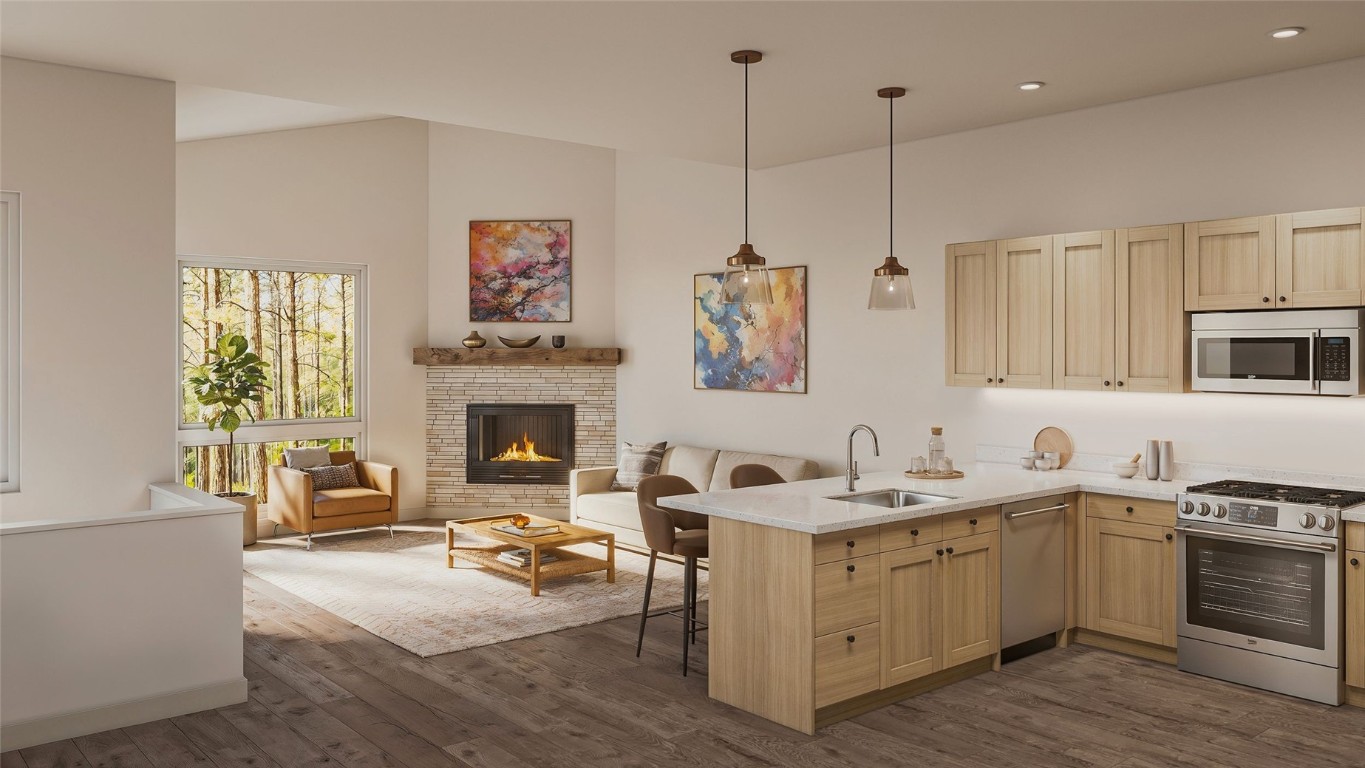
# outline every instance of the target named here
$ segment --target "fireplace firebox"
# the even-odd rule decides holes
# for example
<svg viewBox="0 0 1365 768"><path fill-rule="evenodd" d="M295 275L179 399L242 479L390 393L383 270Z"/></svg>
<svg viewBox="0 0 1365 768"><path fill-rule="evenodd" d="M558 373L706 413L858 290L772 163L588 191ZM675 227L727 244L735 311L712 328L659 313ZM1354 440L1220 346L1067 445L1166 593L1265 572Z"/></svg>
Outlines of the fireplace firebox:
<svg viewBox="0 0 1365 768"><path fill-rule="evenodd" d="M470 484L530 484L567 485L574 458L574 405L497 404L467 404L466 411L468 459L466 469L466 482Z"/></svg>

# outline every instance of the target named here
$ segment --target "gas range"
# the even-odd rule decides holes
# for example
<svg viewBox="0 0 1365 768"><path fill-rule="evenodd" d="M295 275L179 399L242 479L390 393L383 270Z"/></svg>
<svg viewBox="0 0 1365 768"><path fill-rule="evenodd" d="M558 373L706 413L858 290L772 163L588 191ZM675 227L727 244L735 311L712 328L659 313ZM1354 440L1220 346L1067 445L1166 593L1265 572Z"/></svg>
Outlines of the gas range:
<svg viewBox="0 0 1365 768"><path fill-rule="evenodd" d="M1343 490L1239 480L1224 480L1189 487L1186 492L1178 495L1179 520L1199 522L1203 524L1242 527L1265 531L1278 531L1336 539L1342 535L1341 513L1345 510L1365 505L1365 491Z"/></svg>

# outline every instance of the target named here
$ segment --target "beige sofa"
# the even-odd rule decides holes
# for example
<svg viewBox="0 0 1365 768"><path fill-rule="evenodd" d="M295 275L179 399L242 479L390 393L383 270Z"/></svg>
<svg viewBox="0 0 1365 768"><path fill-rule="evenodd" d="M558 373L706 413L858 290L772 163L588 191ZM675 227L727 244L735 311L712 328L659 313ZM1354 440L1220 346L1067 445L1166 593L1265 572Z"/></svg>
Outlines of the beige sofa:
<svg viewBox="0 0 1365 768"><path fill-rule="evenodd" d="M617 543L642 548L646 546L642 535L636 494L632 491L611 491L617 470L615 466L573 470L570 476L570 510L572 522L616 534ZM730 489L730 471L740 464L763 464L771 467L789 481L812 479L818 476L818 463L809 460L776 455L711 449L679 445L670 447L664 452L659 473L682 476L701 492Z"/></svg>

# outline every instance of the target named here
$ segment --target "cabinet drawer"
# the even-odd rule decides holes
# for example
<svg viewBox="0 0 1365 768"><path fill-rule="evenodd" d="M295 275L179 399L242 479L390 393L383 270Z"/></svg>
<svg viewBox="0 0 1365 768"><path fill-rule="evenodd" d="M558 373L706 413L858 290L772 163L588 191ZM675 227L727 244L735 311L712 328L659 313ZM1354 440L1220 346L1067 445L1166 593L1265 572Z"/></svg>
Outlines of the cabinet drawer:
<svg viewBox="0 0 1365 768"><path fill-rule="evenodd" d="M819 565L814 569L815 619L814 635L818 636L878 621L880 606L880 571L878 554Z"/></svg>
<svg viewBox="0 0 1365 768"><path fill-rule="evenodd" d="M933 516L924 518L880 525L880 543L882 551L891 551L940 541L942 537L943 516Z"/></svg>
<svg viewBox="0 0 1365 768"><path fill-rule="evenodd" d="M1168 527L1173 526L1176 521L1176 507L1175 502L1091 494L1087 498L1087 517L1115 520Z"/></svg>
<svg viewBox="0 0 1365 768"><path fill-rule="evenodd" d="M816 709L879 689L880 643L880 630L878 622L816 638L814 651L815 659L815 705Z"/></svg>
<svg viewBox="0 0 1365 768"><path fill-rule="evenodd" d="M947 540L999 530L999 508L995 506L986 507L943 514L942 529L942 540Z"/></svg>
<svg viewBox="0 0 1365 768"><path fill-rule="evenodd" d="M877 525L868 527L834 532L814 536L814 564L820 564L849 559L865 555L875 554L879 552L879 533Z"/></svg>
<svg viewBox="0 0 1365 768"><path fill-rule="evenodd" d="M1355 522L1348 522L1346 525L1346 538L1345 549L1354 550L1358 552L1365 551L1365 523Z"/></svg>

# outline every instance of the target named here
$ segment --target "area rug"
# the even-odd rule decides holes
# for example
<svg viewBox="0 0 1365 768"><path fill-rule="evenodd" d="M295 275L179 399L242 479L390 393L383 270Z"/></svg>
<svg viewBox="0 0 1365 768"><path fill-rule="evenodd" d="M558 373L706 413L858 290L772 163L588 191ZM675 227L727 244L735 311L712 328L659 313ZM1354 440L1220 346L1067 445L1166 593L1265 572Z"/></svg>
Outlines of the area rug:
<svg viewBox="0 0 1365 768"><path fill-rule="evenodd" d="M648 565L648 557L617 548L615 584L607 584L605 571L542 581L540 597L530 597L529 581L492 572L458 560L453 570L446 567L444 531L396 532L392 539L381 532L332 539L315 537L312 552L305 551L297 539L264 540L244 550L245 570L419 656L427 657L583 625L639 613ZM660 560L656 571L650 609L672 608L682 604L684 574L682 565ZM604 547L589 543L568 548L581 553L604 558ZM699 572L699 600L707 599L706 571Z"/></svg>

